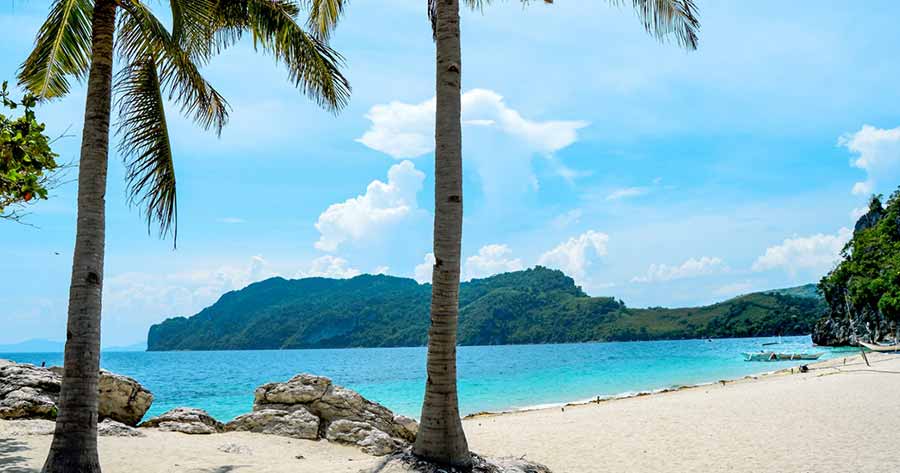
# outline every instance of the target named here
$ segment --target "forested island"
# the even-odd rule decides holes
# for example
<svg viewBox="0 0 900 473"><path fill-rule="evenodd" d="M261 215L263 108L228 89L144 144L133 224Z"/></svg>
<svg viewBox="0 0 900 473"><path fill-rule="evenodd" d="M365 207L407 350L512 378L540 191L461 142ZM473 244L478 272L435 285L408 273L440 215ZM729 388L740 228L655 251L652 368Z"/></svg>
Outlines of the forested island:
<svg viewBox="0 0 900 473"><path fill-rule="evenodd" d="M664 308L632 309L613 297L590 297L561 271L540 267L465 282L461 285L459 343L465 345L526 344L784 335L808 334L827 308L812 286L749 294L705 307L668 309ZM147 349L153 351L423 346L426 342L431 287L411 279L380 275L363 275L350 279L309 278L294 280L272 278L223 295L216 303L190 318L175 317L150 327Z"/></svg>

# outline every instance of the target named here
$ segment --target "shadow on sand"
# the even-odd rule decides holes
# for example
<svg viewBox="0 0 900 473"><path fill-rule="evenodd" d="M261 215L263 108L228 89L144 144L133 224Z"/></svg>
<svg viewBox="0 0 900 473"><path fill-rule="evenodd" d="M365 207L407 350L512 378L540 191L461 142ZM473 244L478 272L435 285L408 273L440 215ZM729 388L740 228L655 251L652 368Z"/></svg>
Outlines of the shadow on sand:
<svg viewBox="0 0 900 473"><path fill-rule="evenodd" d="M26 451L30 448L23 442L14 439L4 438L0 438L0 473L38 473L38 470L27 466L27 459L17 453Z"/></svg>

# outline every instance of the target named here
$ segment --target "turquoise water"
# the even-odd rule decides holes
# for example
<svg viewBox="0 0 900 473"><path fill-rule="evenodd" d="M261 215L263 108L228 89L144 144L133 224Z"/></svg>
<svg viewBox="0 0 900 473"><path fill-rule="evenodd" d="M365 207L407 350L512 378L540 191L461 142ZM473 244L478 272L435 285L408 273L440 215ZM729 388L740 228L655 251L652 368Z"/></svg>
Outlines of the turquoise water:
<svg viewBox="0 0 900 473"><path fill-rule="evenodd" d="M761 343L778 340L771 338L594 343L580 344L460 347L458 357L460 408L463 415L481 411L505 410L698 383L711 382L803 364L799 362L744 362L741 352L761 350ZM155 399L147 416L152 416L178 406L202 407L221 421L251 411L254 388L267 382L287 380L297 373L306 372L326 376L401 414L419 417L425 377L425 348L398 348L193 352L103 352L101 363L105 369L133 377L153 392ZM764 348L788 352L826 352L822 359L838 356L839 352L813 346L809 337L785 337L782 344ZM62 353L2 354L0 358L36 364L58 365L62 363Z"/></svg>

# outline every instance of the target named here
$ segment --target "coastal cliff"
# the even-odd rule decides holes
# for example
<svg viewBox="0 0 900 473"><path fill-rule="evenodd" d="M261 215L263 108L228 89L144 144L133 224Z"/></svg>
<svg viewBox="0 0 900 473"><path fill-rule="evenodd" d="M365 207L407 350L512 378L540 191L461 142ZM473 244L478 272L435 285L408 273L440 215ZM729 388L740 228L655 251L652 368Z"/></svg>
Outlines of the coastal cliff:
<svg viewBox="0 0 900 473"><path fill-rule="evenodd" d="M632 309L613 297L590 297L561 271L540 267L470 281L461 284L459 342L463 345L487 345L758 336L808 334L825 309L822 300L804 288L749 294L705 307L669 309L663 308ZM272 278L223 295L217 302L191 318L175 317L150 327L148 339L148 351L422 346L426 343L431 286L410 279L379 275L364 275L344 280L313 278L294 280Z"/></svg>

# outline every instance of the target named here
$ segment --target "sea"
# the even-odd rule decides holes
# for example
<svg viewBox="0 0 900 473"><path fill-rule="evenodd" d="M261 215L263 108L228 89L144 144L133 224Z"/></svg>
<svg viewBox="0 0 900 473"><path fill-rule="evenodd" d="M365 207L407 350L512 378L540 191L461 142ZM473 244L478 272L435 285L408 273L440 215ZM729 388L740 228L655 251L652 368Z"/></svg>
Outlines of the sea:
<svg viewBox="0 0 900 473"><path fill-rule="evenodd" d="M458 377L461 414L516 410L611 397L737 378L809 363L801 361L767 362L745 362L742 353L763 350L802 353L824 352L823 359L847 355L845 350L814 347L809 336L776 338L749 338L535 345L467 346L458 348ZM202 408L224 422L252 410L253 394L256 387L268 382L286 381L299 372L328 376L337 384L350 388L400 414L418 418L424 390L426 351L424 347L404 348L371 348L249 351L137 352L102 352L101 364L104 369L135 378L154 394L155 399L145 419L179 406ZM0 353L0 358L39 365L44 362L49 366L62 364L62 353Z"/></svg>

